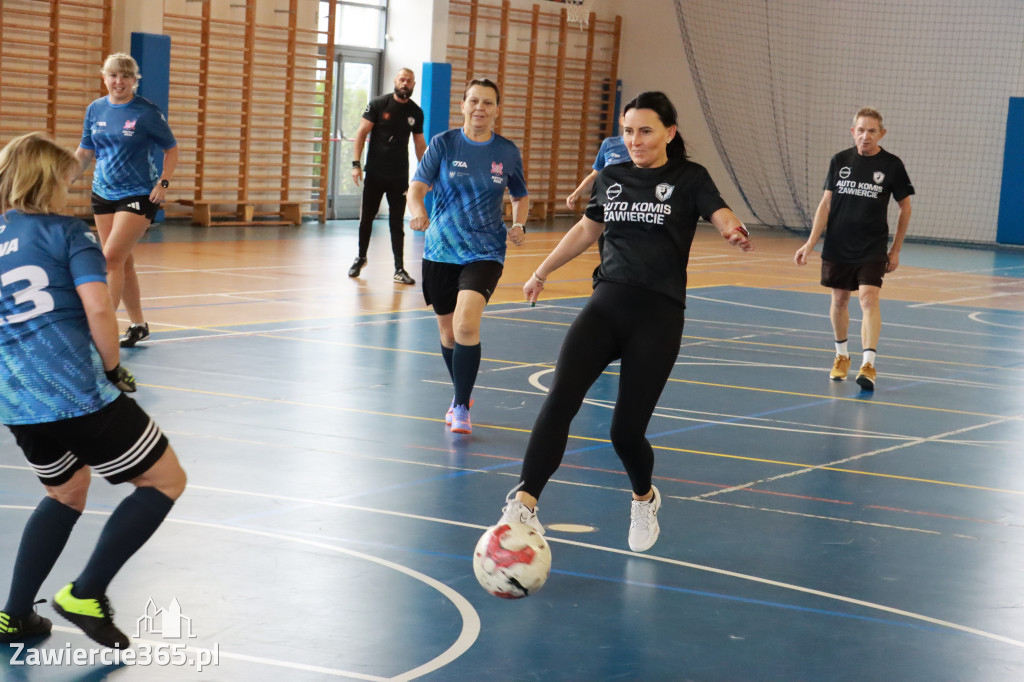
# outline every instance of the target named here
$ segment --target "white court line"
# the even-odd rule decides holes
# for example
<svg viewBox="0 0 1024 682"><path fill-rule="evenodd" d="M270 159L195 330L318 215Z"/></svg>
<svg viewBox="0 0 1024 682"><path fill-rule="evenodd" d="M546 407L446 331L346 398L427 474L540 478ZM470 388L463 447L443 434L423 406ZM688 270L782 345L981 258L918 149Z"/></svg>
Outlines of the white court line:
<svg viewBox="0 0 1024 682"><path fill-rule="evenodd" d="M947 437L1009 422L1014 421L1020 417L1007 417L923 438L917 438L912 441L895 445L889 447L863 453L835 461L807 467L777 475L726 488L724 488L695 496L696 499L708 499L716 496L746 489L754 486L808 473L825 468L829 468L885 453L928 442L946 442L942 439Z"/></svg>
<svg viewBox="0 0 1024 682"><path fill-rule="evenodd" d="M968 315L968 318L977 323L989 326L1019 330L1024 330L1024 326L1020 325L1011 325L992 322L981 319L980 316L986 314L991 314L990 311L977 311Z"/></svg>
<svg viewBox="0 0 1024 682"><path fill-rule="evenodd" d="M220 650L221 658L253 662L289 669L308 671L361 680L404 682L433 672L449 664L467 651L479 636L481 625L478 613L465 597L438 580L400 564L359 552L334 545L291 535L207 522L196 521L167 517L167 522L251 535L301 544L342 554L375 563L409 576L435 589L451 601L462 618L463 625L459 637L445 652L418 667L392 677L374 676L337 669L314 666L308 664L256 657ZM12 509L32 511L36 508L20 505L0 505L0 509ZM231 492L226 489L189 485L194 489ZM110 516L111 511L85 511L85 513L101 516ZM62 631L81 634L79 629L58 627ZM237 494L251 494L244 491L233 491Z"/></svg>
<svg viewBox="0 0 1024 682"><path fill-rule="evenodd" d="M688 298L726 305L751 308L771 312L776 312L794 315L814 317L821 319L828 319L828 314L805 312L782 308L776 308L760 305L699 296L688 293ZM946 328L933 328L916 325L885 322L885 328L902 328L920 331L931 331L947 335L952 334L962 334L976 336L992 336L983 332L976 332ZM851 316L851 323L859 321ZM730 323L718 321L724 324Z"/></svg>
<svg viewBox="0 0 1024 682"><path fill-rule="evenodd" d="M991 293L986 295L967 297L922 303L911 304L906 307L910 308L920 308L965 302L991 299L1009 296L1021 296L1022 291L1011 291L1013 292Z"/></svg>
<svg viewBox="0 0 1024 682"><path fill-rule="evenodd" d="M546 536L549 542L574 546L629 557L635 560L648 560L798 592L884 612L981 637L1024 649L1024 642L959 624L880 604L752 575L650 554L642 554L616 548ZM454 521L440 518L342 503L197 485L189 485L194 489L227 494L317 505L462 527L483 530L488 526ZM186 524L218 528L229 531L247 532L255 535L287 540L358 556L361 554L333 546L284 535L198 522L178 521ZM404 674L419 676L431 671L422 666ZM35 509L30 507L7 507L0 504L0 508ZM414 677L395 677L394 680L408 680ZM379 563L386 563L373 557L366 557ZM442 657L438 657L426 665L432 664ZM468 625L464 622L463 633Z"/></svg>

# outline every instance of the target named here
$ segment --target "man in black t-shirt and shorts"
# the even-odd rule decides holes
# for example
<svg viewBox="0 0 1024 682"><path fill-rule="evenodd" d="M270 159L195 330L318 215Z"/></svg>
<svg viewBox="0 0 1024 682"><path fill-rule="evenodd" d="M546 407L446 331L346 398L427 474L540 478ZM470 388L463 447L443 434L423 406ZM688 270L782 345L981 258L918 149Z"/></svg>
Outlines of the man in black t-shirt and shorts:
<svg viewBox="0 0 1024 682"><path fill-rule="evenodd" d="M415 87L415 75L409 68L402 68L394 78L394 92L372 99L367 105L354 140L352 177L357 187L364 178L360 160L364 144L369 134L369 144L359 226L359 253L348 273L350 277L358 277L365 264L373 221L379 209L382 197L386 195L389 209L389 224L395 267L394 282L411 285L416 281L404 270L404 218L409 180L408 149L409 136L413 137L417 159L421 159L427 147L423 132L424 115L420 107L409 99Z"/></svg>
<svg viewBox="0 0 1024 682"><path fill-rule="evenodd" d="M865 390L873 390L876 378L875 357L881 326L879 299L883 276L898 267L900 253L911 215L910 197L914 190L902 161L878 145L885 133L880 112L872 108L863 108L856 113L851 131L856 145L832 157L824 188L824 195L817 209L808 241L797 250L794 259L798 265L806 265L808 256L823 233L828 233L822 252L821 284L832 289L830 316L835 336L836 356L830 376L833 381L845 381L850 365L847 339L850 293L857 290L863 315L861 330L863 362L855 381ZM889 233L887 214L890 196L896 200L899 210L896 234L887 251Z"/></svg>

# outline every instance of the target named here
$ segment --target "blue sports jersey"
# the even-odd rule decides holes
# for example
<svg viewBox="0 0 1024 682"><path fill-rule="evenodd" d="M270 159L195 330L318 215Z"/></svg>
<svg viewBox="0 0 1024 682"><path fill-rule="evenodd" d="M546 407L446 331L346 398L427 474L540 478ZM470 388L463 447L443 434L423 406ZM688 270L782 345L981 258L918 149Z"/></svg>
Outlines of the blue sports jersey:
<svg viewBox="0 0 1024 682"><path fill-rule="evenodd" d="M595 171L600 171L607 166L631 161L627 148L621 136L607 137L602 142L599 151L592 167Z"/></svg>
<svg viewBox="0 0 1024 682"><path fill-rule="evenodd" d="M506 249L507 230L503 221L503 198L506 186L514 199L527 196L521 154L513 142L495 133L488 142L474 142L467 137L460 127L433 137L412 179L433 187L434 204L425 238L423 259L460 265L487 259L503 263Z"/></svg>
<svg viewBox="0 0 1024 682"><path fill-rule="evenodd" d="M131 196L149 195L160 175L154 160L154 154L175 147L176 141L163 114L157 106L143 97L137 95L129 102L121 105L111 104L106 96L96 100L87 107L80 146L84 149L96 151L92 191L107 200L116 200Z"/></svg>
<svg viewBox="0 0 1024 682"><path fill-rule="evenodd" d="M7 424L31 424L52 422L93 413L116 399L120 392L105 376L100 355L93 344L86 314L75 287L85 283L106 280L106 262L95 237L81 220L68 216L25 214L13 209L0 217L0 422Z"/></svg>

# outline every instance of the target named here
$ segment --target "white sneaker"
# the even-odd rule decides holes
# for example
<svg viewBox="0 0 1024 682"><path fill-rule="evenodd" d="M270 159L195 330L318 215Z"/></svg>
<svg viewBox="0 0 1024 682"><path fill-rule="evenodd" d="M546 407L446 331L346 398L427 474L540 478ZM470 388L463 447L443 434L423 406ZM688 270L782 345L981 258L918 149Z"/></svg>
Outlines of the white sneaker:
<svg viewBox="0 0 1024 682"><path fill-rule="evenodd" d="M502 515L498 522L498 525L509 523L521 523L528 526L539 534L544 535L545 531L537 516L537 509L531 510L523 503L513 497L515 493L521 485L521 483L511 490L506 498L506 504L502 511Z"/></svg>
<svg viewBox="0 0 1024 682"><path fill-rule="evenodd" d="M635 552L642 552L651 548L659 538L660 529L657 518L657 513L661 505L661 497L657 488L652 485L653 497L650 501L633 500L631 507L631 520L628 537L628 543L631 550Z"/></svg>

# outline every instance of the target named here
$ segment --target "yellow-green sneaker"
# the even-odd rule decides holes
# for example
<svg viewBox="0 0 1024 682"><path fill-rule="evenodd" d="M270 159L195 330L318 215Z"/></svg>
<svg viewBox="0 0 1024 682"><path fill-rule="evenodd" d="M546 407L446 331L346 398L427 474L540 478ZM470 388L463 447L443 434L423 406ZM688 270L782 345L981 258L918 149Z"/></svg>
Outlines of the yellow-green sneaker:
<svg viewBox="0 0 1024 682"><path fill-rule="evenodd" d="M52 600L54 608L59 614L80 628L89 637L105 647L125 649L129 646L129 639L113 622L114 612L105 594L97 598L81 599L72 595L73 583L69 583L56 594Z"/></svg>
<svg viewBox="0 0 1024 682"><path fill-rule="evenodd" d="M51 632L52 624L50 620L40 616L33 611L28 616L16 616L0 611L0 642L22 642L47 635Z"/></svg>

